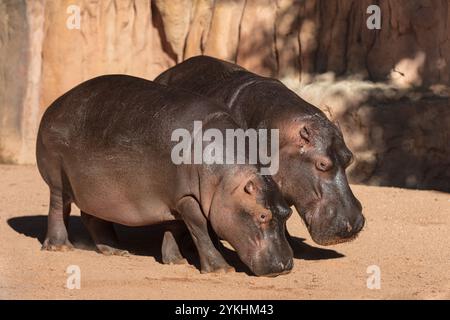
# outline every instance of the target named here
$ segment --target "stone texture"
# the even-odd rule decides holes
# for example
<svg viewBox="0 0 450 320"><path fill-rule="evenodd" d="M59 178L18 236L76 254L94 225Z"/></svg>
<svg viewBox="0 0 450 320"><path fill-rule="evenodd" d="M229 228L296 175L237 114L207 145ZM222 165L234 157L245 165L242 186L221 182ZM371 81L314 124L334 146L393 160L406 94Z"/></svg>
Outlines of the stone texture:
<svg viewBox="0 0 450 320"><path fill-rule="evenodd" d="M207 39L210 25L213 13L214 0L195 0L193 6L193 13L192 20L189 31L186 41L184 58L186 59L197 55L201 55L204 51L205 46Z"/></svg>
<svg viewBox="0 0 450 320"><path fill-rule="evenodd" d="M0 55L1 59L0 68L0 162L29 163L34 162L34 155L35 141L39 118L39 108L41 64L41 48L43 33L43 0L30 1L0 1L0 4Z"/></svg>
<svg viewBox="0 0 450 320"><path fill-rule="evenodd" d="M300 49L299 36L300 22L301 2L297 0L280 0L276 3L278 4L278 9L276 13L275 26L275 42L277 65L278 71L275 76L279 78L288 78L296 81L300 81L300 72L301 68L300 61Z"/></svg>
<svg viewBox="0 0 450 320"><path fill-rule="evenodd" d="M0 16L2 17L0 21L0 55L1 59L0 68L0 159L4 162L14 162L18 160L18 156L20 152L21 138L21 130L20 121L22 108L26 90L26 82L28 63L28 57L27 53L28 45L28 25L23 23L26 19L26 6L25 1L2 1L0 4ZM5 62L8 56L8 63Z"/></svg>
<svg viewBox="0 0 450 320"><path fill-rule="evenodd" d="M450 106L448 93L439 95L428 92L416 92L401 90L391 85L377 84L355 80L332 81L318 81L296 90L303 98L321 108L332 120L337 122L342 130L347 144L354 153L355 160L348 170L350 182L357 183L425 189L434 189L450 192L450 146L449 142Z"/></svg>
<svg viewBox="0 0 450 320"><path fill-rule="evenodd" d="M43 44L43 64L41 105L44 109L61 94L82 81L102 74L115 73L124 73L144 77L153 77L175 63L174 57L164 50L161 35L162 30L157 17L152 17L151 5L145 1L84 1L62 0L60 1L47 1L45 9L45 40ZM65 9L71 4L79 5L81 12L81 29L67 29L66 24L68 16Z"/></svg>
<svg viewBox="0 0 450 320"><path fill-rule="evenodd" d="M275 36L275 26L274 22L276 18L277 9L276 2L269 0L262 0L258 1L251 1L247 2L243 12L240 28L240 33L239 44L237 48L237 55L236 62L246 68L264 76L276 76L277 64L277 60L276 47L274 42Z"/></svg>
<svg viewBox="0 0 450 320"><path fill-rule="evenodd" d="M163 25L163 31L165 38L169 44L172 51L176 58L177 62L181 62L183 60L184 50L186 39L189 29L192 11L192 1L190 0L164 1L166 0L155 0L154 2L155 6L153 7L157 10L156 14L160 14Z"/></svg>
<svg viewBox="0 0 450 320"><path fill-rule="evenodd" d="M240 30L241 23L246 1L242 0L216 0L213 9L213 13L209 29L208 36L205 46L204 54L227 60L236 61L236 54L239 42Z"/></svg>

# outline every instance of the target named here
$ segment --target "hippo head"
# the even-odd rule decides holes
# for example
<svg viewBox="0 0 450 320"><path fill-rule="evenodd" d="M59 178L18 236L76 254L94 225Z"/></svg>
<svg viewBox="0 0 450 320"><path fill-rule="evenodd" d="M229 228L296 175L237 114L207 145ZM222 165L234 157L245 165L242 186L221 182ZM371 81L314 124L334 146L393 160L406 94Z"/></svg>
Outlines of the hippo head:
<svg viewBox="0 0 450 320"><path fill-rule="evenodd" d="M362 214L362 206L352 193L346 177L345 170L352 162L353 156L345 143L340 129L331 122L322 114L316 114L295 119L284 119L285 124L280 131L280 168L275 178L289 204L294 205L305 223L314 241L322 245L328 245L348 241L354 239L364 226L365 219Z"/></svg>
<svg viewBox="0 0 450 320"><path fill-rule="evenodd" d="M245 165L236 170L229 170L219 185L212 199L209 219L212 227L219 237L226 240L233 246L240 258L250 269L255 274L261 276L273 276L289 272L293 266L293 253L286 239L285 232L286 219L291 215L292 211L286 202L273 179L269 176L262 176L251 170L243 173Z"/></svg>

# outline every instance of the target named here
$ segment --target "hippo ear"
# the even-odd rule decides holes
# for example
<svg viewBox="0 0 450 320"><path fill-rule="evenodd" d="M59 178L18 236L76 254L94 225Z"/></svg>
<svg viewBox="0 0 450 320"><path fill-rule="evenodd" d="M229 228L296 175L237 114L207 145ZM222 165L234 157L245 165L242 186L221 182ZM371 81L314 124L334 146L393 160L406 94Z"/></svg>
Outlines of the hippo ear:
<svg viewBox="0 0 450 320"><path fill-rule="evenodd" d="M310 142L310 132L306 125L302 126L299 132L299 134L303 142L307 144L308 143Z"/></svg>
<svg viewBox="0 0 450 320"><path fill-rule="evenodd" d="M244 188L245 192L251 195L255 193L256 189L256 187L253 181L251 180L249 180L246 184Z"/></svg>

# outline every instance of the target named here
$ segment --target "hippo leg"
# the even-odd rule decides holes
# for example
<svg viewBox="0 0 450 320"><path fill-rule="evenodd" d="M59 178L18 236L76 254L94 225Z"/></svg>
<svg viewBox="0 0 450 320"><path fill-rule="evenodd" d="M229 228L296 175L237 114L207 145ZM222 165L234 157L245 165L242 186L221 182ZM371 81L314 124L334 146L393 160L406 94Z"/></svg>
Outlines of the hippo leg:
<svg viewBox="0 0 450 320"><path fill-rule="evenodd" d="M234 270L224 259L214 245L209 234L208 227L208 222L201 209L197 201L191 197L185 197L179 201L177 208L191 234L199 253L201 268L201 273L218 272L226 272Z"/></svg>
<svg viewBox="0 0 450 320"><path fill-rule="evenodd" d="M91 237L95 244L98 251L103 254L108 255L112 255L125 256L129 254L129 252L125 250L118 249L118 240L112 223L98 218L81 211L81 218Z"/></svg>
<svg viewBox="0 0 450 320"><path fill-rule="evenodd" d="M69 241L67 228L71 207L70 201L66 200L61 191L51 190L50 191L50 199L47 234L42 246L41 250L58 251L65 251L73 249L73 245Z"/></svg>
<svg viewBox="0 0 450 320"><path fill-rule="evenodd" d="M178 245L175 239L175 236L171 230L165 231L161 249L162 253L162 260L164 264L184 264L188 261L183 257L181 253Z"/></svg>

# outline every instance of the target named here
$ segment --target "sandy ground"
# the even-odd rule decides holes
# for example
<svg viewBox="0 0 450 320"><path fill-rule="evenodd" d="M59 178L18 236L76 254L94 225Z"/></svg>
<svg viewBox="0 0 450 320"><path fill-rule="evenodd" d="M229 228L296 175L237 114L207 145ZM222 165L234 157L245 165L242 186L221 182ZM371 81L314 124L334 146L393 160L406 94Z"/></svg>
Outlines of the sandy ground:
<svg viewBox="0 0 450 320"><path fill-rule="evenodd" d="M78 210L73 207L71 221L70 236L77 249L70 252L48 252L39 250L45 233L48 203L48 190L34 166L10 166L2 165L0 172L0 298L53 299L259 299L345 299L395 299L450 299L450 194L431 191L419 191L376 187L352 186L356 195L362 202L367 223L359 238L352 242L329 247L320 247L312 242L299 218L295 213L289 221L288 228L297 239L294 269L290 274L273 278L260 278L249 275L231 250L226 255L238 271L225 274L199 274L195 257L191 257L191 265L164 265L160 263L161 228L118 228L120 238L133 255L126 257L109 257L96 253L88 236L80 221ZM81 289L66 289L67 268L71 265L78 265L81 271ZM367 289L367 268L374 264L380 267L381 289Z"/></svg>

